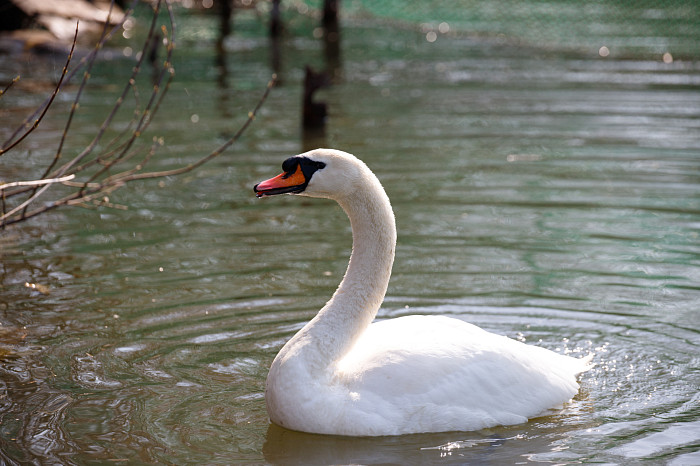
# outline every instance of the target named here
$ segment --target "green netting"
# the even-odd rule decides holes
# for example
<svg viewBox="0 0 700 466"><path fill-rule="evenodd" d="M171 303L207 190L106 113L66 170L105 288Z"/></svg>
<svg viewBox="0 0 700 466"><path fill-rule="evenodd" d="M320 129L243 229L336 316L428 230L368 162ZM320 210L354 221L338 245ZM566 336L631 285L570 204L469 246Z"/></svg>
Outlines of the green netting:
<svg viewBox="0 0 700 466"><path fill-rule="evenodd" d="M423 27L427 35L431 30L437 37L449 28L449 33L486 37L551 49L572 49L597 51L604 47L614 56L642 57L657 56L670 53L673 57L691 59L700 57L700 0L458 0L454 1L424 0L420 2L393 0L340 0L342 17L349 18L369 17L412 24ZM321 8L323 0L304 0L310 8Z"/></svg>

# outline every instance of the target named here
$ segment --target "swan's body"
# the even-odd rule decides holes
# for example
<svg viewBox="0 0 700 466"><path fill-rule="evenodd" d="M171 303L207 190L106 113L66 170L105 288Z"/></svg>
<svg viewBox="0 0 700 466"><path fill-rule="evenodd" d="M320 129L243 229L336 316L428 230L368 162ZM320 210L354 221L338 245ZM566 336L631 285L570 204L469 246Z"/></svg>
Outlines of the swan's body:
<svg viewBox="0 0 700 466"><path fill-rule="evenodd" d="M361 436L390 435L424 432L463 431L521 423L571 399L578 391L577 375L588 368L587 360L568 357L488 332L458 319L436 316L409 316L372 323L383 300L390 277L396 239L395 221L388 198L378 180L365 164L350 154L328 149L319 149L289 159L283 164L284 174L255 186L258 196L287 193L335 199L350 217L353 234L353 250L346 274L330 301L280 351L273 362L267 379L266 398L268 412L273 423L290 429L316 433Z"/></svg>

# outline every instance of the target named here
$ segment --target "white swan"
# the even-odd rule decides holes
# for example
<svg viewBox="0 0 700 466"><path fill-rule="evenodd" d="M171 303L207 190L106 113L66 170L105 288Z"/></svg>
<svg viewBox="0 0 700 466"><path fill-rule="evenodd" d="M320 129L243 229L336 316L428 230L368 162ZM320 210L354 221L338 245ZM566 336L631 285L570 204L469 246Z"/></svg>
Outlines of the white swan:
<svg viewBox="0 0 700 466"><path fill-rule="evenodd" d="M577 359L487 332L475 326L454 318L415 315L372 323L385 295L390 277L396 241L395 221L388 197L377 178L364 163L350 154L332 149L318 149L287 159L283 164L283 174L257 184L254 189L258 197L287 193L332 199L338 202L350 219L353 235L353 247L348 269L336 292L318 314L284 345L272 363L266 383L266 404L271 421L285 428L314 433L359 436L393 435L413 433L476 430L492 426L522 423L570 400L578 391L577 375L588 368L589 358Z"/></svg>

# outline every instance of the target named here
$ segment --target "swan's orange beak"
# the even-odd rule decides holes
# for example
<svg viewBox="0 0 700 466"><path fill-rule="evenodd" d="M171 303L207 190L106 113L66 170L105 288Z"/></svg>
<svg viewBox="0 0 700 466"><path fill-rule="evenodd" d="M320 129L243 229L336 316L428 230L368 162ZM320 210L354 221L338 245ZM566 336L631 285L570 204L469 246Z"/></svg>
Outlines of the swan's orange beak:
<svg viewBox="0 0 700 466"><path fill-rule="evenodd" d="M301 165L297 164L295 173L283 173L273 178L261 182L253 187L257 197L262 197L268 195L272 195L288 193L293 193L302 191L306 184L306 178L302 171Z"/></svg>

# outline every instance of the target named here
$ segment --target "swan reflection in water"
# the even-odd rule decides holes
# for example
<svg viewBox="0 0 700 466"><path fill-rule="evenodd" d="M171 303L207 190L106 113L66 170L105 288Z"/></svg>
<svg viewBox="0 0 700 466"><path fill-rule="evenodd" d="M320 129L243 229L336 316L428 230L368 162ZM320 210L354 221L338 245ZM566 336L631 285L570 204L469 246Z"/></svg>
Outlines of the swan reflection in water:
<svg viewBox="0 0 700 466"><path fill-rule="evenodd" d="M268 428L265 442L262 449L265 460L271 464L282 465L381 464L421 465L430 464L453 465L474 464L513 464L527 460L548 462L559 454L569 441L572 416L580 422L580 417L572 413L539 418L526 425L500 427L473 432L432 433L381 437L356 437L310 434L286 429L271 423Z"/></svg>

